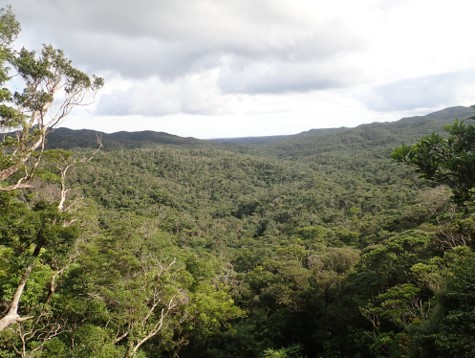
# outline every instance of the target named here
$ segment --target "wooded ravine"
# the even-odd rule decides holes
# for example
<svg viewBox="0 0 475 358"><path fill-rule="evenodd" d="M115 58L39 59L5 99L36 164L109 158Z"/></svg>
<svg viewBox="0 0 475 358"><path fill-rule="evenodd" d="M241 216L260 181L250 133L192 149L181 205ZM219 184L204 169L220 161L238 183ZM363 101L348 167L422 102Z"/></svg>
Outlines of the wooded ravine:
<svg viewBox="0 0 475 358"><path fill-rule="evenodd" d="M470 209L461 210L450 201L450 189L418 178L413 168L392 160L391 153L403 143L411 144L434 131L442 133L444 124L473 116L472 108L454 107L422 117L407 118L394 123L374 123L350 129L314 130L291 136L205 141L150 132L101 134L104 148L89 161L80 161L67 174L69 214L75 222L65 232L53 224L43 229L57 236L56 244L43 250L27 284L20 305L20 314L31 317L0 333L1 356L10 357L21 351L24 356L65 357L175 356L186 357L322 357L471 356L473 352L474 257L472 238L475 232L475 218ZM76 158L89 158L94 150L97 132L59 129L49 135L38 184L42 189L30 194L2 194L0 288L5 310L31 252L3 242L13 235L25 237L39 235L32 227L48 218L47 204L59 189L55 166L58 148ZM72 248L62 250L63 242L72 241Z"/></svg>

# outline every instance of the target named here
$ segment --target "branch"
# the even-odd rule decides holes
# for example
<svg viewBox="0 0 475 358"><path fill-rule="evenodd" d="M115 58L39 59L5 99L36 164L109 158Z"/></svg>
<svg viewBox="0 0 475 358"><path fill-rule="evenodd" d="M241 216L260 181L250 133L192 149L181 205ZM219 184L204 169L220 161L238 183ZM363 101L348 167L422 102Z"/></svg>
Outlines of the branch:
<svg viewBox="0 0 475 358"><path fill-rule="evenodd" d="M24 290L26 284L33 268L34 264L32 262L27 268L23 274L18 285L16 290L13 296L12 301L6 315L0 319L0 332L4 330L10 326L18 322L28 319L33 317L25 317L21 318L18 313L19 303Z"/></svg>
<svg viewBox="0 0 475 358"><path fill-rule="evenodd" d="M177 296L181 291L180 289L169 301L167 306L161 310L160 317L158 321L153 327L147 335L143 338L134 346L132 351L134 355L135 355L140 347L147 341L156 335L162 329L164 320L168 315L171 311L171 310L177 306L177 304L175 300Z"/></svg>
<svg viewBox="0 0 475 358"><path fill-rule="evenodd" d="M83 163L91 161L103 147L101 135L97 135L96 138L97 138L98 146L95 150L90 157L79 160L75 160L71 163L67 164L60 172L60 200L57 207L59 212L63 212L67 209L64 207L66 199L66 196L69 191L66 185L66 178L68 170L73 166L79 163Z"/></svg>
<svg viewBox="0 0 475 358"><path fill-rule="evenodd" d="M129 331L126 331L125 333L118 337L114 340L114 344L117 344L118 343L129 335Z"/></svg>
<svg viewBox="0 0 475 358"><path fill-rule="evenodd" d="M61 169L60 178L60 188L61 186L60 195L60 199L59 203L57 207L58 211L63 212L64 210L64 204L66 200L66 196L69 190L66 186L66 175L68 170L72 165L73 164L68 164L62 171Z"/></svg>

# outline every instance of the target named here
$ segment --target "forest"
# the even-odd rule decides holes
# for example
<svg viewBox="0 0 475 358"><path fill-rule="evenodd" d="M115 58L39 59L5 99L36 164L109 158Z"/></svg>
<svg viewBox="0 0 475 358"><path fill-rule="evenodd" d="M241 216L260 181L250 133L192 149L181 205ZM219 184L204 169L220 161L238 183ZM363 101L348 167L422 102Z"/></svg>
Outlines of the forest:
<svg viewBox="0 0 475 358"><path fill-rule="evenodd" d="M11 45L19 31L19 25L8 7L0 12L0 274L0 357L258 357L273 358L322 357L473 357L475 353L475 267L474 240L475 132L473 107L453 107L424 116L401 119L397 122L365 124L355 128L317 129L291 136L205 140L177 137L165 133L145 132L111 134L55 128L77 102L101 89L104 80L76 70L62 52L46 45L41 53L11 50ZM13 70L24 80L25 91L13 93L7 85ZM59 85L63 96L57 117L46 116Z"/></svg>

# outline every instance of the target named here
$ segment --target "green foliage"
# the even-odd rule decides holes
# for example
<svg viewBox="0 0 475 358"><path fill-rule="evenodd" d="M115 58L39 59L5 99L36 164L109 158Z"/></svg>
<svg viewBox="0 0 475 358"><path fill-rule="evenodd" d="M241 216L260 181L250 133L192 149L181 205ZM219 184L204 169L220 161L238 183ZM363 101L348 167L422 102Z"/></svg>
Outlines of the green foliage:
<svg viewBox="0 0 475 358"><path fill-rule="evenodd" d="M449 268L446 272L447 278L446 287L440 290L436 296L436 306L433 314L428 324L421 333L421 341L425 341L426 345L433 345L433 349L439 356L446 355L450 356L469 357L475 353L475 346L471 337L475 333L474 329L475 325L475 315L474 311L475 303L475 281L473 277L473 273L475 268L475 254L470 250L461 248L449 256L452 256Z"/></svg>
<svg viewBox="0 0 475 358"><path fill-rule="evenodd" d="M3 192L0 196L0 245L10 248L15 256L19 259L25 255L39 255L41 249L47 249L41 253L42 258L49 261L53 260L55 255L63 255L67 253L78 234L77 226L68 224L70 217L68 214L58 212L55 203L50 203L40 202L34 203L32 207L23 202L13 194Z"/></svg>
<svg viewBox="0 0 475 358"><path fill-rule="evenodd" d="M0 248L2 268L0 272L0 354L7 357L13 352L22 357L38 357L49 351L54 356L68 356L67 348L59 336L69 329L56 304L57 280L73 261L76 254L73 250L81 232L70 212L66 212L65 205L67 191L65 174L71 164L68 160L72 154L62 151L45 153L45 137L73 108L87 100L86 96L98 90L103 84L103 79L90 76L72 66L61 50L45 44L39 53L25 49L14 50L13 42L21 29L10 7L0 9Z"/></svg>
<svg viewBox="0 0 475 358"><path fill-rule="evenodd" d="M70 60L64 54L62 50L56 49L50 45L43 45L41 52L31 51L23 48L18 51L12 49L14 41L19 32L20 27L10 8L0 10L0 133L0 190L5 191L25 188L32 179L41 159L47 134L76 106L88 101L90 96L103 86L103 79L95 76L90 76L73 66ZM15 77L15 86L9 83Z"/></svg>
<svg viewBox="0 0 475 358"><path fill-rule="evenodd" d="M429 180L437 184L444 184L451 188L454 201L460 205L471 203L475 184L475 127L464 122L456 120L453 124L445 126L445 130L449 135L446 139L439 134L433 133L429 136L423 138L416 144L412 146L403 145L395 150L392 155L394 159L415 166L417 171L421 177Z"/></svg>
<svg viewBox="0 0 475 358"><path fill-rule="evenodd" d="M180 306L169 316L160 333L141 347L142 354L153 352L180 352L182 356L205 357L261 356L266 352L280 354L293 345L301 345L301 356L363 356L409 352L415 339L407 340L408 334L428 323L427 304L444 284L445 276L436 276L434 256L443 254L439 230L453 220L447 218L439 229L436 218L446 211L448 194L444 190L424 188L405 168L394 165L389 158L390 148L384 140L378 141L380 147L365 147L351 142L348 136L345 140L348 147L329 148L328 157L302 156L289 143L284 154L275 143L262 149L203 145L183 147L157 145L139 149L124 149L102 153L84 170L74 173L74 179L100 207L98 227L105 235L87 256L92 260L81 274L85 292L100 293L92 307L97 307L95 326L106 322L117 328L114 335L119 338L127 321L146 307L147 294L133 293L148 281L139 273L144 252L150 252L161 266L165 266L176 258L169 281L159 281L165 299L167 287L181 291ZM382 322L376 329L363 313L366 308ZM382 131L376 130L363 137L368 141L376 140ZM117 345L126 347L134 339L133 335L122 339ZM136 298L132 315L124 315L132 298ZM84 307L92 303L87 294L67 296L85 297ZM309 138L306 149L319 142ZM415 318L408 318L415 307L419 310ZM103 276L85 275L91 272L105 272ZM145 249L152 241L163 244ZM388 157L379 156L384 145ZM454 225L453 232L460 232L461 226ZM90 311L83 309L75 319ZM357 154L354 145L364 154Z"/></svg>
<svg viewBox="0 0 475 358"><path fill-rule="evenodd" d="M301 353L303 348L301 345L292 345L292 346L284 348L278 349L274 349L270 348L265 350L264 353L264 358L293 358L293 357L297 358L302 357Z"/></svg>
<svg viewBox="0 0 475 358"><path fill-rule="evenodd" d="M115 346L111 341L112 332L110 330L100 327L87 324L83 324L75 331L73 336L74 342L74 346L71 353L61 347L61 350L65 357L84 357L91 356L103 358L112 358L124 355L125 351L122 347ZM54 352L49 351L47 356L51 356L49 354ZM49 346L47 350L52 350Z"/></svg>

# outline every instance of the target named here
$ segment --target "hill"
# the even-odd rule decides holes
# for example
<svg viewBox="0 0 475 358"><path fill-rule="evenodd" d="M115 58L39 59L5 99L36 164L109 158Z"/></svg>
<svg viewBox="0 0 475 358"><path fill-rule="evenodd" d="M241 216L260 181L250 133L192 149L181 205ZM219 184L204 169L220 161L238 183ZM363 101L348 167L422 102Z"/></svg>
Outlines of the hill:
<svg viewBox="0 0 475 358"><path fill-rule="evenodd" d="M361 125L354 128L348 128L344 127L338 128L312 129L298 134L285 136L250 137L238 138L231 138L213 139L209 141L222 144L263 145L274 145L278 146L285 142L290 144L300 141L305 141L306 138L311 140L315 138L329 138L332 140L340 138L342 139L337 141L345 141L344 137L349 137L354 134L365 137L371 140L372 136L386 135L390 132L392 138L408 142L413 142L421 136L429 134L433 131L438 132L442 131L442 126L456 119L464 120L474 115L474 109L471 107L458 106L448 108L423 116L407 117L394 122L387 122L383 123L379 122Z"/></svg>
<svg viewBox="0 0 475 358"><path fill-rule="evenodd" d="M421 136L441 131L444 124L473 115L471 108L455 107L424 116L403 119L397 122L365 124L357 127L313 130L290 136L206 141L151 132L101 134L93 131L56 130L49 139L49 145L70 148L79 159L96 146L96 135L101 135L106 148L89 161L82 161L68 170L67 190L58 172L60 167L57 156L45 156L36 196L2 196L0 223L0 249L3 265L0 274L1 292L12 292L23 257L17 258L13 249L20 246L29 251L19 238L30 238L38 227L40 239L57 240L60 244L41 253L41 259L51 260L51 266L36 265L26 290L29 304L43 308L45 296L48 310L32 323L41 328L36 334L26 321L17 332L0 335L0 353L9 352L13 343L18 351L43 347L42 357L122 356L140 342L140 356L222 357L292 357L473 356L473 306L475 298L465 287L474 287L475 213L459 211L450 201L450 190L419 179L412 169L390 159L390 152L403 142L413 143ZM48 207L59 193L67 195L68 213L66 226L49 219ZM71 239L72 235L79 235L71 254L62 251L62 241ZM30 216L23 215L30 200L36 203ZM74 222L73 231L59 235Z"/></svg>
<svg viewBox="0 0 475 358"><path fill-rule="evenodd" d="M48 136L47 143L48 148L76 149L79 148L94 148L98 146L97 138L100 137L104 147L104 150L108 151L123 148L137 148L158 145L204 145L207 143L194 138L185 138L162 132L147 131L129 132L122 131L109 134L97 131L85 129L79 130L74 130L66 128L57 128Z"/></svg>
<svg viewBox="0 0 475 358"><path fill-rule="evenodd" d="M182 145L189 146L215 144L233 147L238 146L254 147L259 146L265 147L266 152L273 151L279 156L287 155L306 156L305 151L313 153L323 151L327 152L345 146L354 149L358 147L371 145L384 146L388 149L402 142L411 143L421 136L429 134L433 131L441 132L443 126L457 118L462 120L472 116L474 112L471 107L458 106L445 109L423 116L409 117L393 122L365 124L352 128L345 128L313 129L294 135L266 136L260 137L224 138L205 140L201 140L191 137L185 138L162 132L147 131L129 132L122 131L109 134L88 129L76 130L65 128L58 128L49 135L47 144L48 148L61 148L65 149L82 148L95 148L97 144L97 136L101 138L106 151L129 148L140 148L158 145Z"/></svg>
<svg viewBox="0 0 475 358"><path fill-rule="evenodd" d="M452 209L448 201L450 193L444 188L433 188L417 178L412 170L391 160L390 152L403 141L409 143L453 121L453 116L466 119L472 111L461 107L426 116L405 119L392 123L374 123L351 128L314 130L291 136L223 141L198 142L190 145L165 145L154 142L135 142L132 149L124 147L100 153L72 175L76 186L97 206L99 224L107 238L106 248L115 242L119 246L168 235L165 248L158 251L161 258L178 249L186 258L180 262L189 276L190 286L184 286L191 297L194 291L198 300L191 312L196 312L198 302L206 302L207 311L175 319L174 340L190 342L179 354L184 357L254 357L271 348L275 350L296 349L300 356L379 356L379 345L391 342L397 350L387 355L397 356L406 345L400 344L415 328L408 323L397 323L408 296L404 288L423 293L423 302L436 301L437 291L426 287L419 274L427 280L442 280L430 275L433 260L441 268L445 233L453 224L444 215ZM216 331L207 329L204 341L202 331L185 329L179 320L207 320L222 313L214 291L198 291L203 278L210 278L214 286L231 295L233 304L247 313L237 320L231 318ZM383 322L379 328L370 325L372 317ZM387 300L393 304L380 303L386 295L401 295ZM150 353L162 346L158 342L148 348ZM143 255L140 247L132 247L134 255ZM172 348L162 347L162 351L170 355ZM422 273L412 268L420 263ZM450 231L447 237L460 237Z"/></svg>

